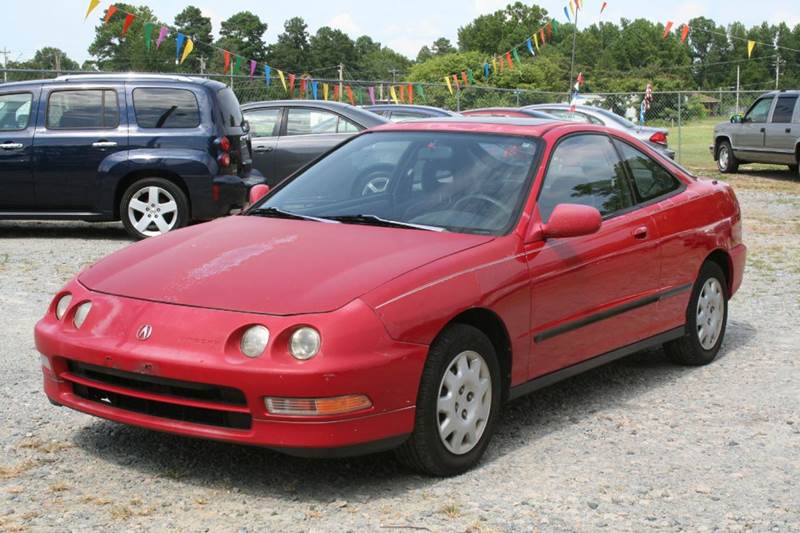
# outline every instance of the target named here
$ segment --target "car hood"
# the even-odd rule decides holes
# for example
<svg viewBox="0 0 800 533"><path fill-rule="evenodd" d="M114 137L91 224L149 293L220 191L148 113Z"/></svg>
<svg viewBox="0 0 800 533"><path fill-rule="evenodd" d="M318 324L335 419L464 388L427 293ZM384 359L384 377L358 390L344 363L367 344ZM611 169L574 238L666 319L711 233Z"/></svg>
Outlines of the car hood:
<svg viewBox="0 0 800 533"><path fill-rule="evenodd" d="M491 241L492 237L417 230L264 218L252 216L235 216L173 232L129 246L100 261L80 274L78 280L90 290L114 295L168 303L226 310L281 315L316 313L332 311L401 274L446 256Z"/></svg>

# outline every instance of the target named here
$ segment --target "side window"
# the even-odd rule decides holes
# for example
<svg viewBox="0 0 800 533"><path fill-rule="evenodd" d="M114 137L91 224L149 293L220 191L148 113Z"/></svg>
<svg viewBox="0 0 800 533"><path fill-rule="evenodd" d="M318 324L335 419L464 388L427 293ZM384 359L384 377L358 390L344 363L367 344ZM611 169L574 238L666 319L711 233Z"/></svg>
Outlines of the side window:
<svg viewBox="0 0 800 533"><path fill-rule="evenodd" d="M0 131L13 131L26 129L29 125L30 121L30 113L32 101L32 93L18 93L16 94L10 94L0 95Z"/></svg>
<svg viewBox="0 0 800 533"><path fill-rule="evenodd" d="M597 208L604 217L633 205L633 197L627 183L623 166L610 139L603 135L576 135L567 138L558 144L552 154L538 202L541 215L544 222L548 221L556 205L566 203L586 205Z"/></svg>
<svg viewBox="0 0 800 533"><path fill-rule="evenodd" d="M393 111L391 117L391 122L397 122L410 119L424 118L423 114L416 113L404 111Z"/></svg>
<svg viewBox="0 0 800 533"><path fill-rule="evenodd" d="M750 109L744 117L743 122L756 123L766 123L772 103L774 97L768 97L757 101Z"/></svg>
<svg viewBox="0 0 800 533"><path fill-rule="evenodd" d="M192 91L183 89L147 88L138 88L133 90L133 101L137 124L140 128L159 129L194 128L200 126L200 113L197 99Z"/></svg>
<svg viewBox="0 0 800 533"><path fill-rule="evenodd" d="M771 123L791 123L796 103L799 96L793 95L791 96L780 96L778 100L774 111Z"/></svg>
<svg viewBox="0 0 800 533"><path fill-rule="evenodd" d="M590 123L590 120L584 115L580 113L574 112L567 110L558 109L554 109L545 111L559 118L569 121L573 122L586 123Z"/></svg>
<svg viewBox="0 0 800 533"><path fill-rule="evenodd" d="M653 160L638 150L623 142L617 142L625 162L631 174L638 197L642 203L662 196L676 190L680 187L680 182L666 170Z"/></svg>
<svg viewBox="0 0 800 533"><path fill-rule="evenodd" d="M340 133L356 133L360 131L360 128L354 124L343 117L339 117L338 127L337 132Z"/></svg>
<svg viewBox="0 0 800 533"><path fill-rule="evenodd" d="M339 115L327 111L304 108L289 108L288 112L286 136L317 134L333 134L337 133Z"/></svg>
<svg viewBox="0 0 800 533"><path fill-rule="evenodd" d="M89 129L112 129L119 126L119 110L116 90L81 90L57 91L50 94L48 103L46 124L48 129L68 129L72 130Z"/></svg>
<svg viewBox="0 0 800 533"><path fill-rule="evenodd" d="M250 126L251 136L255 138L264 137L271 137L277 135L277 127L280 114L280 108L272 108L270 109L260 109L247 111L244 115Z"/></svg>

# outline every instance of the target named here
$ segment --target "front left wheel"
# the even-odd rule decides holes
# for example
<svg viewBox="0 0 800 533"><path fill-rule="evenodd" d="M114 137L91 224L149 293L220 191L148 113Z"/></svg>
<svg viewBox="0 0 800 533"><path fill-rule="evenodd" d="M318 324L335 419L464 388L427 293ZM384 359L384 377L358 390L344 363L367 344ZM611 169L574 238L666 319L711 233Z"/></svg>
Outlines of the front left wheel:
<svg viewBox="0 0 800 533"><path fill-rule="evenodd" d="M477 464L487 448L493 432L501 401L500 368L494 347L486 335L476 328L468 325L456 324L447 328L432 344L421 381L417 400L415 427L411 436L397 451L398 458L409 467L426 474L436 476L450 476L462 473Z"/></svg>
<svg viewBox="0 0 800 533"><path fill-rule="evenodd" d="M163 178L146 178L133 183L125 192L122 197L120 207L120 216L126 230L137 240L160 235L187 225L189 221L189 205L185 194L177 185Z"/></svg>

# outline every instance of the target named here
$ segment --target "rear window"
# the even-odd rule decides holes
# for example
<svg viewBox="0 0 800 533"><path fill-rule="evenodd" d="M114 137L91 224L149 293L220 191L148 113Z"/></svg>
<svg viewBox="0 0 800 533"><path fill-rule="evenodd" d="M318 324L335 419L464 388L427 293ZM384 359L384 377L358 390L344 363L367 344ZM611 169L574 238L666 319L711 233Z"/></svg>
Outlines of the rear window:
<svg viewBox="0 0 800 533"><path fill-rule="evenodd" d="M0 131L10 131L21 130L27 128L29 124L32 97L32 93L18 93L12 94L0 95Z"/></svg>
<svg viewBox="0 0 800 533"><path fill-rule="evenodd" d="M225 127L241 127L244 121L240 106L238 99L234 93L230 88L223 88L217 92L217 99L223 122Z"/></svg>
<svg viewBox="0 0 800 533"><path fill-rule="evenodd" d="M797 101L798 97L794 95L790 96L783 96L779 97L773 113L772 123L791 123L794 112L795 105Z"/></svg>
<svg viewBox="0 0 800 533"><path fill-rule="evenodd" d="M116 90L89 90L59 91L51 93L48 104L47 115L47 129L111 129L119 127L119 111Z"/></svg>
<svg viewBox="0 0 800 533"><path fill-rule="evenodd" d="M152 129L194 128L200 125L200 115L198 102L193 92L184 89L146 88L138 88L133 91L133 101L138 127Z"/></svg>

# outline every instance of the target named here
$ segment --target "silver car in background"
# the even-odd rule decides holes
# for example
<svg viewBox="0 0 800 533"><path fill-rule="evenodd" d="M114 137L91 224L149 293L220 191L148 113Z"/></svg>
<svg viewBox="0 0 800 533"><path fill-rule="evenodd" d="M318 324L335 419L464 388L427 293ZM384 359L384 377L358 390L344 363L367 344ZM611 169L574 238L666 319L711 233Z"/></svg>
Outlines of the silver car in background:
<svg viewBox="0 0 800 533"><path fill-rule="evenodd" d="M647 143L657 151L672 159L675 159L675 151L668 148L668 139L669 131L664 128L658 128L638 125L612 112L598 107L581 105L559 104L535 104L537 105L526 106L525 109L532 109L546 112L561 119L576 122L591 123L601 125L622 131Z"/></svg>
<svg viewBox="0 0 800 533"><path fill-rule="evenodd" d="M715 126L713 144L709 147L721 173L737 172L739 164L752 163L762 163L787 165L793 173L797 174L800 161L800 91L774 91L760 96L743 116L735 115L728 122Z"/></svg>

